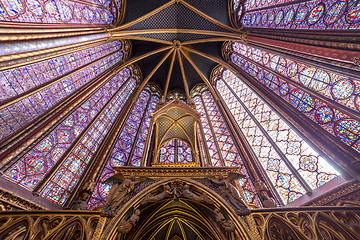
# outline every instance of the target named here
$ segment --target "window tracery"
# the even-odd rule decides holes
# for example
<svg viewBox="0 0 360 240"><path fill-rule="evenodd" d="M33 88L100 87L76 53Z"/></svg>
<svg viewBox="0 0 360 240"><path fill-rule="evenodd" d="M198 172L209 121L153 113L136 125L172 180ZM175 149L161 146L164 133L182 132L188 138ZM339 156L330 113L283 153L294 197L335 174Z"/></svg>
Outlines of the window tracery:
<svg viewBox="0 0 360 240"><path fill-rule="evenodd" d="M63 205L80 179L95 153L98 149L119 113L130 95L135 88L137 82L134 77L131 77L120 90L118 90L115 96L111 98L111 99L97 115L97 118L94 119L89 126L88 131L81 135L81 140L79 140L70 153L66 155L66 158L40 193L40 195L47 198L52 201Z"/></svg>
<svg viewBox="0 0 360 240"><path fill-rule="evenodd" d="M304 1L300 2L296 1L292 5L291 1L258 1L252 0L245 3L245 7L248 12L245 15L240 21L241 21L244 27L270 28L293 29L326 29L330 30L343 29L359 29L360 25L360 17L358 13L360 6L360 2L353 0L342 0L320 1L316 0L312 1ZM283 2L287 2L290 4L286 4L279 7L276 6L262 10L260 9L266 6L272 6Z"/></svg>
<svg viewBox="0 0 360 240"><path fill-rule="evenodd" d="M159 162L160 164L187 163L193 162L192 153L192 151L190 145L185 141L178 139L173 139L164 143L160 150Z"/></svg>
<svg viewBox="0 0 360 240"><path fill-rule="evenodd" d="M99 206L104 205L111 186L101 182L103 182L114 174L113 167L128 166L140 166L142 156L145 150L145 146L148 136L149 128L151 119L150 114L155 111L155 107L159 99L159 90L154 86L148 85L140 94L120 134L101 174L94 191L88 203L88 208L93 209Z"/></svg>
<svg viewBox="0 0 360 240"><path fill-rule="evenodd" d="M245 175L246 177L241 183L244 194L248 202L257 206L260 207L262 206L258 196L257 195L247 170L243 162L227 127L219 111L211 94L207 88L203 86L198 86L193 89L191 94L194 100L197 110L201 115L201 122L204 133L204 141L206 146L204 147L209 153L211 161L211 165L215 167L224 166L230 167L231 166L236 166L241 167L240 173Z"/></svg>
<svg viewBox="0 0 360 240"><path fill-rule="evenodd" d="M317 123L324 129L330 133L338 137L345 143L360 152L359 143L359 134L358 127L360 123L347 114L331 106L331 101L334 101L356 111L360 110L357 103L360 98L358 95L359 89L359 83L356 79L352 79L327 71L315 68L299 62L276 55L236 42L232 44L233 52L228 48L228 53L231 61L273 91L283 99L299 110L313 121ZM330 102L323 101L311 94L311 91L306 91L296 86L292 81L312 90L328 98ZM281 77L276 76L272 71L279 73Z"/></svg>
<svg viewBox="0 0 360 240"><path fill-rule="evenodd" d="M337 171L333 168L295 132L291 129L289 125L284 121L244 83L229 70L222 69L222 77L215 80L215 85L237 122L269 178L274 185L282 199L286 204L291 202L306 192L307 188L314 189L329 181L339 175Z"/></svg>
<svg viewBox="0 0 360 240"><path fill-rule="evenodd" d="M28 93L26 97L20 99L7 107L0 109L0 140L5 138L14 133L33 120L38 117L64 99L72 94L78 89L115 64L120 59L124 58L124 52L120 49L124 48L124 45L117 41L94 48L63 56L21 67L0 72L1 90L3 98L17 97L21 94ZM39 90L32 90L41 85L45 86ZM71 71L76 70L76 72Z"/></svg>
<svg viewBox="0 0 360 240"><path fill-rule="evenodd" d="M24 1L18 0L2 0L0 3L0 21L9 22L35 23L70 24L96 24L101 25L113 23L116 17L117 12L120 7L121 2L117 0L117 6L115 6L114 0L95 0L81 1L63 0L59 1L51 0L28 0Z"/></svg>
<svg viewBox="0 0 360 240"><path fill-rule="evenodd" d="M123 94L126 99L129 94L129 91L135 83L129 83L125 87L124 84L130 76L131 72L129 68L125 68L109 81L100 88L87 100L83 103L68 116L54 129L44 137L31 149L21 156L9 167L4 172L3 177L29 190L34 190L38 183L44 179L46 173L50 171L63 157L67 150L76 142L77 138L84 135L84 132L96 117L104 106L108 103L113 95L117 93L117 99L119 99L119 95ZM101 117L102 121L98 121L93 124L91 128L83 139L84 144L80 144L83 148L76 152L76 155L72 154L67 160L65 165L68 167L72 164L71 159L78 165L71 167L75 171L77 167L81 173L86 166L82 164L80 160L90 161L89 156L93 154L97 146L96 145L84 147L87 143L84 142L84 138L90 141L88 135L93 133L92 138L102 139L98 130L101 127L105 127L104 122L108 119L104 112ZM61 199L61 193L56 188L52 189L48 188L47 192L54 202L63 203L66 199ZM123 106L118 102L112 102L111 106L116 107L114 110ZM65 185L66 178L62 181Z"/></svg>

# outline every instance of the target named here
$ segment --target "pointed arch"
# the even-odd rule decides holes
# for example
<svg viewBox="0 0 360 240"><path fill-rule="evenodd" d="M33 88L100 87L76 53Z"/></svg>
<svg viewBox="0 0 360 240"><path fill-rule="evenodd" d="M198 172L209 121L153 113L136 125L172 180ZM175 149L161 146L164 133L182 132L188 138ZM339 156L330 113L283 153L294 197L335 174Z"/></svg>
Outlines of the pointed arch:
<svg viewBox="0 0 360 240"><path fill-rule="evenodd" d="M210 158L214 167L223 166L241 166L240 173L245 175L246 177L241 184L243 191L248 202L258 207L262 206L251 179L237 148L224 120L211 94L204 85L198 85L191 91L191 95L194 100L197 110L201 115L201 122L205 140L203 140L203 146L205 150L209 152Z"/></svg>
<svg viewBox="0 0 360 240"><path fill-rule="evenodd" d="M157 103L160 97L160 92L157 86L151 84L146 86L139 96L133 107L132 111L129 114L127 120L118 133L118 136L101 172L94 190L88 204L88 208L91 209L104 205L111 186L102 183L107 179L113 175L113 167L128 166L140 166L141 159L143 155L148 135L150 124L150 115L155 109Z"/></svg>

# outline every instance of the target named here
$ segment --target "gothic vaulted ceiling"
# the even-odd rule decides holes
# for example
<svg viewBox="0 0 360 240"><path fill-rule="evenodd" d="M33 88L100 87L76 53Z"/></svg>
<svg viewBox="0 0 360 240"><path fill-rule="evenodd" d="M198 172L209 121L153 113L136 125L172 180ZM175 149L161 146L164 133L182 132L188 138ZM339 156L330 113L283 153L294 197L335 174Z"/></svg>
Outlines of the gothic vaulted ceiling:
<svg viewBox="0 0 360 240"><path fill-rule="evenodd" d="M159 85L162 90L166 92L177 89L188 93L196 84L204 82L204 78L209 79L211 71L218 63L205 57L195 53L189 50L195 50L214 58L221 60L221 40L240 39L241 35L240 31L230 26L228 14L228 1L224 0L217 0L201 1L197 0L177 1L158 1L141 0L137 1L126 1L126 13L124 21L121 26L110 30L113 36L122 39L131 39L133 44L133 50L132 54L133 58L142 56L144 53L155 52L154 54L137 62L142 71L144 78ZM162 51L156 51L160 49L165 49ZM183 57L180 61L179 56ZM226 35L227 39L223 39Z"/></svg>

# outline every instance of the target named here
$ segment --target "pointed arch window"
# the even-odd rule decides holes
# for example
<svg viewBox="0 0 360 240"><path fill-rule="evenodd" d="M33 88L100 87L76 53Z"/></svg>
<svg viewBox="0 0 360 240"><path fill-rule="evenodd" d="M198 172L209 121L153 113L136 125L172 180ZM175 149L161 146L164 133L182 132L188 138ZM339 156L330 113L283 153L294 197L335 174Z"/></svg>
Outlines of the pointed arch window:
<svg viewBox="0 0 360 240"><path fill-rule="evenodd" d="M183 163L189 163L193 161L192 155L192 151L190 145L185 141L178 139L173 139L164 143L160 150L159 161L160 164L164 164Z"/></svg>
<svg viewBox="0 0 360 240"><path fill-rule="evenodd" d="M246 177L241 183L244 194L248 202L257 206L260 207L262 206L259 198L256 192L245 165L241 158L238 150L222 116L221 115L209 90L204 86L201 85L194 88L191 94L194 100L197 110L201 115L201 127L203 130L203 137L201 137L203 145L201 149L207 152L211 160L211 165L215 167L220 166L236 166L241 167L240 173L245 175Z"/></svg>
<svg viewBox="0 0 360 240"><path fill-rule="evenodd" d="M244 27L263 28L292 29L309 29L314 30L318 29L337 30L345 30L360 29L360 17L358 13L360 6L360 2L358 1L335 0L317 1L319 0L307 1L294 1L294 3L285 4L280 6L275 6L263 9L261 8L267 4L258 4L265 1L257 0L259 1L251 0L245 3L245 8L247 12L241 20L240 20ZM282 2L274 1L266 6L273 5ZM281 1L285 3L290 1Z"/></svg>
<svg viewBox="0 0 360 240"><path fill-rule="evenodd" d="M120 13L122 1L108 0L101 1L95 0L82 1L66 0L50 0L46 1L36 0L2 0L0 3L0 20L4 22L38 23L43 24L65 24L108 25L116 22L116 18Z"/></svg>
<svg viewBox="0 0 360 240"><path fill-rule="evenodd" d="M128 116L127 120L119 134L108 160L107 160L98 180L93 193L88 203L88 208L91 209L104 205L111 186L101 182L103 182L114 174L113 167L128 166L140 166L142 157L145 150L149 129L151 119L150 115L155 109L156 104L159 100L160 91L154 86L148 85L140 94L132 110Z"/></svg>
<svg viewBox="0 0 360 240"><path fill-rule="evenodd" d="M8 99L28 92L36 87L53 81L55 78L60 77L95 60L122 49L124 42L114 41L115 42L106 43L93 47L50 59L10 69L4 71L0 71L2 85L0 87L1 94L0 97L0 102Z"/></svg>
<svg viewBox="0 0 360 240"><path fill-rule="evenodd" d="M235 119L247 141L251 147L268 178L274 186L284 203L287 204L301 196L305 193L320 186L338 176L340 174L331 166L303 139L269 106L250 88L230 71L220 67L220 74L214 79L216 88L219 92Z"/></svg>
<svg viewBox="0 0 360 240"><path fill-rule="evenodd" d="M279 4L286 3L294 1L295 0L246 0L244 4L246 8L247 11L255 9L257 9L261 8L275 5ZM236 5L236 2L241 2L238 0L234 0L233 6L234 5Z"/></svg>
<svg viewBox="0 0 360 240"><path fill-rule="evenodd" d="M100 146L106 135L132 92L135 88L137 81L132 76L124 85L97 114L96 118L92 121L87 130L84 134L82 134L80 139L75 146L72 147L72 151L67 154L66 157L62 163L40 193L43 196L52 201L63 205L82 176L90 161Z"/></svg>
<svg viewBox="0 0 360 240"><path fill-rule="evenodd" d="M103 108L109 108L109 106L118 107L113 110L115 115L118 110L122 108L123 104L116 102L121 95L126 99L137 82L134 80L128 80L131 74L131 68L125 68L114 77L100 87L88 98L82 103L50 132L44 137L38 140L36 145L13 159L10 166L5 166L3 177L29 190L33 190L40 182L44 180L45 174L52 170L52 168L60 163L64 158L68 149L71 149L74 143L78 142L80 136L84 144L77 144L78 147L70 154L60 168L62 174L57 174L51 187L46 188L42 195L44 195L54 202L63 203L71 191L71 189L63 196L65 187L59 187L69 184L70 178L75 176L70 174L66 175L69 169L74 170L70 173L76 173L76 180L78 180L95 150L97 145L88 146L96 137L99 142L103 138L100 134L100 132L105 132L105 129L99 132L98 129L107 127L103 121L112 121L109 117L109 111L103 111ZM93 134L90 141L88 134ZM72 180L72 186L77 182ZM59 186L54 184L59 182Z"/></svg>
<svg viewBox="0 0 360 240"><path fill-rule="evenodd" d="M119 59L123 59L126 55L127 43L116 41L63 56L20 67L7 70L0 72L0 80L2 84L0 88L2 99L4 101L15 98L14 102L8 106L0 109L0 141L11 135L42 114L75 92L81 87L88 83L102 73L109 67L113 66Z"/></svg>
<svg viewBox="0 0 360 240"><path fill-rule="evenodd" d="M225 50L229 60L274 92L284 100L296 108L310 119L321 126L326 131L338 137L345 143L360 152L360 134L358 130L360 122L354 119L354 115L347 114L342 110L334 108L334 102L354 111L360 111L360 108L357 103L360 98L358 94L360 86L359 81L332 72L323 70L277 55L241 43L235 42L230 45L227 45ZM326 99L321 100L313 94L313 91L326 97Z"/></svg>

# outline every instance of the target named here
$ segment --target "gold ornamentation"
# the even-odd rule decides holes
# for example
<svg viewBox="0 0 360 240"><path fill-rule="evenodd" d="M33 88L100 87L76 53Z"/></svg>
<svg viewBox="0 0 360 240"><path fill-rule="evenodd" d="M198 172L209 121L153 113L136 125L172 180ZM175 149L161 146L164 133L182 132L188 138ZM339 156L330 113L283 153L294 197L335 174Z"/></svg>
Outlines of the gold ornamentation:
<svg viewBox="0 0 360 240"><path fill-rule="evenodd" d="M359 222L360 216L360 208L351 208L341 207L337 208L331 207L318 207L314 208L304 207L302 208L274 210L276 209L266 211L265 209L259 210L253 210L254 212L250 215L254 218L256 227L261 236L261 239L302 239L306 240L315 239L337 239L356 240L360 234Z"/></svg>
<svg viewBox="0 0 360 240"><path fill-rule="evenodd" d="M18 207L21 209L28 210L44 210L44 208L39 205L32 202L14 194L7 191L3 189L0 189L0 199L5 202Z"/></svg>
<svg viewBox="0 0 360 240"><path fill-rule="evenodd" d="M133 175L140 177L162 178L167 177L181 177L198 178L211 177L209 176L221 175L227 177L231 173L239 173L239 167L191 167L192 168L186 167L169 168L165 167L154 167L150 168L144 167L115 167L114 170L115 174L121 173L126 177Z"/></svg>
<svg viewBox="0 0 360 240"><path fill-rule="evenodd" d="M107 180L107 182L111 182L109 181L115 182L111 187L105 206L101 213L101 216L112 217L116 215L118 208L122 206L121 205L125 198L134 190L136 185L144 180L133 175L127 178L124 178L124 176L120 174L117 174Z"/></svg>
<svg viewBox="0 0 360 240"><path fill-rule="evenodd" d="M314 206L335 205L339 205L343 198L345 201L347 196L355 195L355 193L360 191L360 178L357 178L336 188L329 192L324 194L317 198L305 204L305 205L310 206ZM354 201L354 205L358 204L360 198Z"/></svg>
<svg viewBox="0 0 360 240"><path fill-rule="evenodd" d="M200 164L196 162L191 162L189 163L162 163L152 164L153 167L200 167Z"/></svg>
<svg viewBox="0 0 360 240"><path fill-rule="evenodd" d="M88 213L82 213L71 211L72 212L56 211L42 211L30 212L17 212L16 214L8 212L2 214L2 221L0 224L0 236L4 239L74 239L75 235L79 240L86 239L94 239L93 234L100 218L99 213L98 212Z"/></svg>

